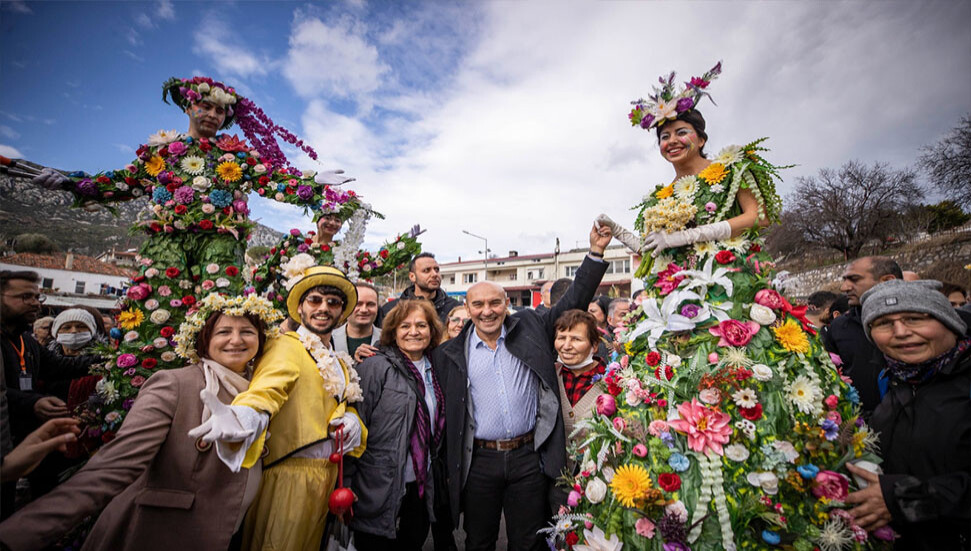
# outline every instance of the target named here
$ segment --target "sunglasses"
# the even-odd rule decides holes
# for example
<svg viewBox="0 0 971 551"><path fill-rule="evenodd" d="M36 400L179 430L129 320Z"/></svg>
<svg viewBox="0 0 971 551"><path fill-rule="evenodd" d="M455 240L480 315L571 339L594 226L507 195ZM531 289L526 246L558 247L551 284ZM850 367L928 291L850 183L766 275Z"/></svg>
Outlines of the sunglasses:
<svg viewBox="0 0 971 551"><path fill-rule="evenodd" d="M305 302L306 302L313 306L319 306L324 303L329 307L343 307L344 303L341 299L334 297L324 297L317 295L305 297Z"/></svg>

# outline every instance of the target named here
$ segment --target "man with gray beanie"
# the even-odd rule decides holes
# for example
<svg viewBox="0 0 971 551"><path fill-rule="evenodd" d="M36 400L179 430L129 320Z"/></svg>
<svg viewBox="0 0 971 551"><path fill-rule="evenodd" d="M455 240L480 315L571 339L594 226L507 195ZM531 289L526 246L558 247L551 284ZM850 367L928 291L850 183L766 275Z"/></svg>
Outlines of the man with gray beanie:
<svg viewBox="0 0 971 551"><path fill-rule="evenodd" d="M890 383L888 391L871 417L871 426L879 435L883 473L874 473L854 465L847 465L862 489L848 495L846 502L854 506L849 512L859 526L870 532L889 523L900 536L894 549L968 549L971 544L971 339L967 324L939 290L940 282L891 280L875 286L861 296L863 326L867 336L885 357Z"/></svg>

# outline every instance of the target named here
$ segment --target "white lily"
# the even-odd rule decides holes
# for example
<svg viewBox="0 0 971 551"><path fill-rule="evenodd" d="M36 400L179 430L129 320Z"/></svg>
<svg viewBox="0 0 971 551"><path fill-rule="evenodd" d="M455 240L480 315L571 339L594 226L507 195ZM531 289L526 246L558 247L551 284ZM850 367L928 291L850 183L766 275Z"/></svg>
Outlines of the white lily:
<svg viewBox="0 0 971 551"><path fill-rule="evenodd" d="M733 293L733 283L726 275L731 272L726 268L722 267L713 270L714 257L709 257L702 270L685 270L677 273L686 277L681 284L682 288L687 291L698 288L703 290L702 295L707 295L708 288L714 285L721 285L725 290L729 298Z"/></svg>
<svg viewBox="0 0 971 551"><path fill-rule="evenodd" d="M608 538L600 527L594 526L593 531L585 529L584 532L585 544L579 544L572 546L575 551L620 551L624 544L619 539L617 533Z"/></svg>
<svg viewBox="0 0 971 551"><path fill-rule="evenodd" d="M626 336L629 342L644 334L648 333L648 346L652 349L665 331L674 332L692 330L699 323L710 317L711 311L702 306L696 316L689 318L676 311L685 301L694 300L701 301L702 297L696 293L685 290L676 290L666 296L659 308L656 300L647 299L640 305L646 317Z"/></svg>

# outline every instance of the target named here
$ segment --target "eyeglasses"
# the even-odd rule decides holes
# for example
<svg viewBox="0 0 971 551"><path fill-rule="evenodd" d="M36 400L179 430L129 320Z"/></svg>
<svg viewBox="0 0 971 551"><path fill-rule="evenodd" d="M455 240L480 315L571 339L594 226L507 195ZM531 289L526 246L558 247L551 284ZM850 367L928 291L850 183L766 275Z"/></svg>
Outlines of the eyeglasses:
<svg viewBox="0 0 971 551"><path fill-rule="evenodd" d="M456 316L448 319L449 323L455 323L464 322L466 318Z"/></svg>
<svg viewBox="0 0 971 551"><path fill-rule="evenodd" d="M313 306L319 306L324 303L329 307L334 307L343 306L344 302L340 299L335 297L324 297L316 295L305 297L306 302Z"/></svg>
<svg viewBox="0 0 971 551"><path fill-rule="evenodd" d="M17 294L19 295L3 294L6 296L14 298L26 303L27 302L36 301L42 303L46 301L47 297L45 294L30 293Z"/></svg>
<svg viewBox="0 0 971 551"><path fill-rule="evenodd" d="M896 318L882 318L875 321L870 324L871 333L875 332L880 333L888 333L892 331L898 321L902 323L906 328L914 329L922 327L933 319L929 314L916 313L906 314Z"/></svg>

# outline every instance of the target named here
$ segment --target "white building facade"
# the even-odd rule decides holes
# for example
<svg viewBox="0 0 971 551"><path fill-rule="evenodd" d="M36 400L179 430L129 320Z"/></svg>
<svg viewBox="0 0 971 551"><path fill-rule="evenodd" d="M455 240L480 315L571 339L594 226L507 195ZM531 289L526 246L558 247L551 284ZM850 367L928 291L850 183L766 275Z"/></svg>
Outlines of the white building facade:
<svg viewBox="0 0 971 551"><path fill-rule="evenodd" d="M104 295L121 296L135 271L95 260L94 258L70 254L41 255L25 253L0 258L0 270L22 271L27 270L37 272L41 277L40 285L42 292L81 295Z"/></svg>
<svg viewBox="0 0 971 551"><path fill-rule="evenodd" d="M493 281L504 287L513 306L534 306L538 301L539 290L544 282L565 277L572 279L587 253L587 249L578 249L559 254L551 253L528 255L519 255L513 250L508 257L462 261L440 264L443 290L453 297L463 297L473 284L486 280ZM636 281L632 290L632 276L637 267L638 259L622 246L612 246L605 251L604 259L609 265L597 294L626 297L639 288Z"/></svg>

